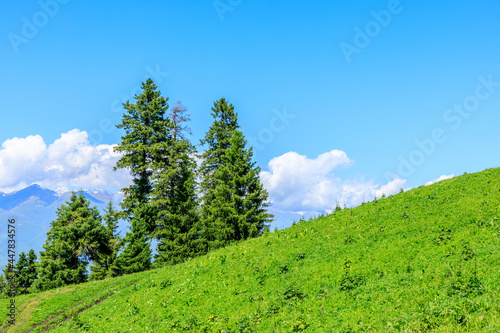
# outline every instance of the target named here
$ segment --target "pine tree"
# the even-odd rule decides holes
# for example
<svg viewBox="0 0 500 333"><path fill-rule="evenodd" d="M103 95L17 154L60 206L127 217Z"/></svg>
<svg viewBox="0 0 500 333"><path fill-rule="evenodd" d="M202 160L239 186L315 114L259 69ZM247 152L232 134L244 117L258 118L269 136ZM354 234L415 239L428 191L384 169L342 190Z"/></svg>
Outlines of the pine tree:
<svg viewBox="0 0 500 333"><path fill-rule="evenodd" d="M19 292L18 286L17 273L16 265L13 265L9 262L2 271L3 274L0 277L1 287L3 296L11 298L16 296Z"/></svg>
<svg viewBox="0 0 500 333"><path fill-rule="evenodd" d="M119 275L119 268L117 264L117 260L118 254L121 248L123 240L118 231L118 224L120 217L120 213L114 209L114 208L110 199L104 217L103 217L106 229L111 236L109 243L110 250L110 254L108 257L107 272L107 276L111 277L115 277Z"/></svg>
<svg viewBox="0 0 500 333"><path fill-rule="evenodd" d="M141 271L149 268L151 260L150 240L154 236L157 225L158 212L155 206L151 204L151 193L153 189L152 177L153 169L159 157L163 155L163 150L170 137L170 131L173 125L165 116L165 112L168 108L168 98L163 98L154 81L149 78L142 86L142 94L134 96L136 103L132 104L127 101L124 105L125 112L122 118L122 122L116 127L124 129L125 133L115 151L124 154L117 163L115 169L122 168L128 168L133 178L133 184L127 188L122 189L125 195L122 207L125 217L130 223L130 230L124 240L124 251L119 255L117 263L120 267L120 273L127 273Z"/></svg>
<svg viewBox="0 0 500 333"><path fill-rule="evenodd" d="M29 284L28 269L28 258L24 252L21 252L19 256L18 260L16 264L16 276L18 284L18 292L22 294L24 294L28 292L28 288L32 285Z"/></svg>
<svg viewBox="0 0 500 333"><path fill-rule="evenodd" d="M118 222L120 217L120 213L114 209L111 199L105 210L105 214L103 217L106 234L106 237L108 245L108 251L99 255L94 262L93 266L91 266L91 273L90 280L98 280L103 279L106 277L115 277L121 273L116 261L122 240L117 229L118 229Z"/></svg>
<svg viewBox="0 0 500 333"><path fill-rule="evenodd" d="M189 141L186 134L191 134L189 127L185 123L191 119L186 109L179 100L170 113L169 117L173 124L170 140L166 143L154 167L154 178L153 203L158 211L158 228L156 234L158 241L157 249L158 253L155 258L155 265L160 266L164 264L176 264L203 253L203 248L199 237L196 187L195 176L196 164L194 160L195 148Z"/></svg>
<svg viewBox="0 0 500 333"><path fill-rule="evenodd" d="M34 250L30 249L27 256L28 265L27 266L26 277L27 275L26 281L29 289L30 288L31 288L38 277L37 268L37 256Z"/></svg>
<svg viewBox="0 0 500 333"><path fill-rule="evenodd" d="M201 155L202 163L200 169L200 174L202 178L201 187L203 196L202 215L204 230L204 235L212 249L224 246L232 242L259 236L268 228L267 223L271 222L273 216L267 212L268 202L268 194L261 184L259 177L260 170L252 160L252 148L247 149L245 140L238 124L237 115L233 106L223 98L214 103L212 110L214 121L201 143L208 146L206 151Z"/></svg>
<svg viewBox="0 0 500 333"><path fill-rule="evenodd" d="M136 209L150 204L150 196L152 189L152 166L159 151L168 139L172 125L170 121L165 118L165 112L168 108L168 98L163 98L152 79L148 79L142 86L142 94L134 96L136 103L132 104L128 101L122 105L126 111L123 115L121 124L116 127L121 128L126 132L121 141L113 150L124 154L117 163L114 169L125 168L129 169L133 179L133 184L122 190L125 196L121 206L129 221L138 216ZM152 234L155 228L155 224L145 226L148 233ZM151 214L156 215L152 209L148 209ZM148 218L153 223L155 219Z"/></svg>
<svg viewBox="0 0 500 333"><path fill-rule="evenodd" d="M46 290L69 284L74 284L87 281L87 273L86 269L89 262L97 258L99 254L106 253L108 251L106 233L102 224L102 219L96 207L90 207L90 201L85 198L82 193L77 195L74 191L69 200L57 210L57 218L51 224L51 228L47 234L47 239L44 245L44 251L40 251L39 276L34 285L35 290Z"/></svg>
<svg viewBox="0 0 500 333"><path fill-rule="evenodd" d="M270 227L268 225L272 220L273 216L267 212L267 207L269 207L268 194L259 179L260 169L252 160L253 154L253 148L246 149L247 140L245 140L241 131L235 131L231 139L231 145L224 157L225 162L223 165L227 166L232 176L232 180L230 184L233 186L233 203L238 216L238 220L234 227L235 231L235 238L237 240L257 237Z"/></svg>
<svg viewBox="0 0 500 333"><path fill-rule="evenodd" d="M131 221L130 232L128 232L124 240L125 246L123 251L118 256L114 267L118 270L119 275L124 274L128 274L143 271L149 269L151 265L151 249L148 231L147 232L146 225L154 223L150 221L156 217L152 212L154 208L150 205L145 205L135 208L135 215Z"/></svg>

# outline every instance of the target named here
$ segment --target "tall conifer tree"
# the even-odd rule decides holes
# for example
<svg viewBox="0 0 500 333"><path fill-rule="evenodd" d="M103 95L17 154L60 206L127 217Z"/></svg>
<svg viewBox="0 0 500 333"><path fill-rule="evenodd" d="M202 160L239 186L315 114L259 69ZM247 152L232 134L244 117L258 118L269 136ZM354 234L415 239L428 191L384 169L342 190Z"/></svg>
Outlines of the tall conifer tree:
<svg viewBox="0 0 500 333"><path fill-rule="evenodd" d="M28 259L25 253L21 252L19 256L18 260L16 264L16 275L18 286L18 292L22 294L27 292L27 291L30 286L27 273L28 269Z"/></svg>
<svg viewBox="0 0 500 333"><path fill-rule="evenodd" d="M260 170L252 160L252 148L247 149L245 140L241 131L233 105L229 104L223 98L213 104L212 115L215 120L201 143L208 146L206 151L201 155L202 163L200 169L200 174L202 178L201 187L203 197L202 212L204 235L212 249L224 246L231 242L259 236L266 229L273 216L267 212L268 202L268 194L260 182L259 175Z"/></svg>
<svg viewBox="0 0 500 333"><path fill-rule="evenodd" d="M26 275L27 273L27 282L28 288L31 288L38 277L37 268L37 256L34 250L30 249L27 256L28 265Z"/></svg>
<svg viewBox="0 0 500 333"><path fill-rule="evenodd" d="M128 101L123 105L126 111L123 115L121 124L116 126L126 131L121 141L114 150L123 153L115 168L128 168L133 178L132 185L123 189L125 196L122 206L125 216L131 225L130 229L125 238L125 250L120 254L118 262L123 273L137 272L149 268L151 257L150 240L154 235L157 224L157 218L158 212L155 206L151 204L151 193L153 189L152 177L154 165L157 163L156 159L162 155L162 151L171 134L172 123L165 116L165 112L168 108L168 98L163 98L154 81L149 79L142 84L142 94L134 96L136 103L132 104Z"/></svg>
<svg viewBox="0 0 500 333"><path fill-rule="evenodd" d="M171 110L169 117L173 124L171 131L171 137L160 152L154 170L154 178L153 203L158 210L158 228L156 234L158 240L157 253L155 260L157 266L164 264L175 264L204 252L199 237L196 187L195 176L196 163L194 159L195 149L187 138L187 134L191 134L189 127L185 123L191 119L186 109L179 101Z"/></svg>
<svg viewBox="0 0 500 333"><path fill-rule="evenodd" d="M115 277L121 273L116 261L122 240L117 229L118 229L119 213L113 206L111 199L105 209L105 216L104 214L103 219L107 240L109 250L105 253L100 254L98 258L94 262L93 266L91 268L91 274L90 278L93 280L99 280L108 277Z"/></svg>
<svg viewBox="0 0 500 333"><path fill-rule="evenodd" d="M2 290L2 294L8 297L15 297L19 293L17 275L17 266L10 263L9 262L2 271L3 274L0 277L0 286Z"/></svg>
<svg viewBox="0 0 500 333"><path fill-rule="evenodd" d="M135 208L135 213L131 221L130 232L128 232L124 240L125 246L122 252L118 256L114 266L118 271L119 275L124 274L128 274L143 271L149 269L151 265L151 244L150 239L146 225L156 223L154 209L151 205L145 205Z"/></svg>
<svg viewBox="0 0 500 333"><path fill-rule="evenodd" d="M90 201L85 198L82 193L77 194L73 192L70 199L57 210L57 218L51 224L51 228L47 234L47 239L44 245L44 251L40 251L39 275L34 286L36 290L46 290L69 284L74 284L87 281L87 273L86 269L89 262L97 258L99 254L105 253L108 249L106 233L99 212L96 207L90 207Z"/></svg>

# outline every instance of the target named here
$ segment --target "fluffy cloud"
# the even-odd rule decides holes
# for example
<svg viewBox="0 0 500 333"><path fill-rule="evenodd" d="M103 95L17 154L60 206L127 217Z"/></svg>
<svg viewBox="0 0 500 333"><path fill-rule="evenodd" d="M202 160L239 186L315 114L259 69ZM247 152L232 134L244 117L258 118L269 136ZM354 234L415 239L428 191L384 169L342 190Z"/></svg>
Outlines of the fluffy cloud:
<svg viewBox="0 0 500 333"><path fill-rule="evenodd" d="M431 185L440 181L453 178L455 176L452 174L450 175L443 175L438 178L433 180L426 183L425 186Z"/></svg>
<svg viewBox="0 0 500 333"><path fill-rule="evenodd" d="M405 185L406 180L396 179L386 184L376 184L372 181L360 181L339 178L333 171L338 168L348 168L354 163L345 152L338 150L333 150L312 159L294 152L289 152L281 156L272 159L268 164L268 171L262 171L260 175L264 186L269 192L274 207L278 210L300 212L307 215L330 210L338 203L342 205L354 206L370 200L375 196L380 197L384 194L389 195L397 192Z"/></svg>
<svg viewBox="0 0 500 333"><path fill-rule="evenodd" d="M87 132L75 129L61 135L61 137L48 146L40 135L29 136L25 138L15 138L4 141L0 150L0 191L7 192L13 191L35 183L47 188L57 188L65 186L87 188L96 188L117 189L127 186L131 180L127 170L120 170L114 173L113 168L120 155L112 150L115 145L104 145L93 146L89 143Z"/></svg>

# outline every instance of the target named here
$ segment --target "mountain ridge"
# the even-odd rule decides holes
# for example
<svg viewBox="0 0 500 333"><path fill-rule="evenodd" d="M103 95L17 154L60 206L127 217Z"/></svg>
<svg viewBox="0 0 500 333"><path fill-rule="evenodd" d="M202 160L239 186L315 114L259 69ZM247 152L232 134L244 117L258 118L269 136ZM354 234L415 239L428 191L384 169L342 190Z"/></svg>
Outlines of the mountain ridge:
<svg viewBox="0 0 500 333"><path fill-rule="evenodd" d="M38 199L38 204L45 207L50 205L54 202L59 200L60 197L66 196L73 191L66 191L58 192L44 188L37 184L33 184L20 190L9 193L0 193L0 208L4 210L9 211L24 203L34 197ZM81 190L86 198L95 203L103 203L103 201L93 196L91 190ZM103 191L98 191L101 198L107 197L108 199L112 196L109 192ZM80 192L79 190L74 192Z"/></svg>

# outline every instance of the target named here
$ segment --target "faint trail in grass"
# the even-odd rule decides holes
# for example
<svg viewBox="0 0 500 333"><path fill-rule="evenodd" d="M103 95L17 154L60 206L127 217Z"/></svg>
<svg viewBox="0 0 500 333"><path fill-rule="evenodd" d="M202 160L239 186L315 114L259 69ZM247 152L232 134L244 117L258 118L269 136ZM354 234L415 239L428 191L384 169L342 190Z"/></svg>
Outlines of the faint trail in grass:
<svg viewBox="0 0 500 333"><path fill-rule="evenodd" d="M35 329L41 326L45 325L54 319L60 316L68 311L68 310L64 311L63 311L55 315L54 315L48 319L41 323L37 324L25 332L26 333L30 332ZM84 301L81 302L75 305L75 307L76 307L84 302Z"/></svg>
<svg viewBox="0 0 500 333"><path fill-rule="evenodd" d="M70 316L67 317L60 322L56 322L50 325L50 324L44 327L42 331L47 331L50 329L54 328L60 324L65 322L73 318L74 316L79 314L85 311L94 306L99 304L114 294L114 292L111 292L110 294L85 307L81 309L76 311L75 313ZM46 324L54 318L50 318L50 319L46 321L42 324L40 324L26 332L26 333L31 331L31 330L44 324ZM75 307L82 303L84 302L78 303Z"/></svg>
<svg viewBox="0 0 500 333"><path fill-rule="evenodd" d="M50 296L51 297L55 294L60 294L75 290L75 287L68 287L70 288L63 289L53 293L54 294L47 294L41 297L28 301L20 312L15 324L12 326L6 326L8 327L3 326L1 329L2 332L8 332L15 328L22 327L26 322L35 308L41 301L46 299Z"/></svg>
<svg viewBox="0 0 500 333"><path fill-rule="evenodd" d="M71 319L75 316L85 311L94 306L99 304L108 298L112 296L115 292L114 290L113 292L91 304L90 304L83 308L78 310L73 314L65 318L60 322L56 322L43 327L43 331L47 331L50 329L54 328L60 324L65 322ZM31 332L34 329L47 324L51 321L57 317L71 310L67 310L60 313L48 319L42 323L36 325L31 328L27 331L25 333ZM124 287L122 290L127 288L137 283L139 281L136 281ZM84 302L83 301L73 306L76 307Z"/></svg>

